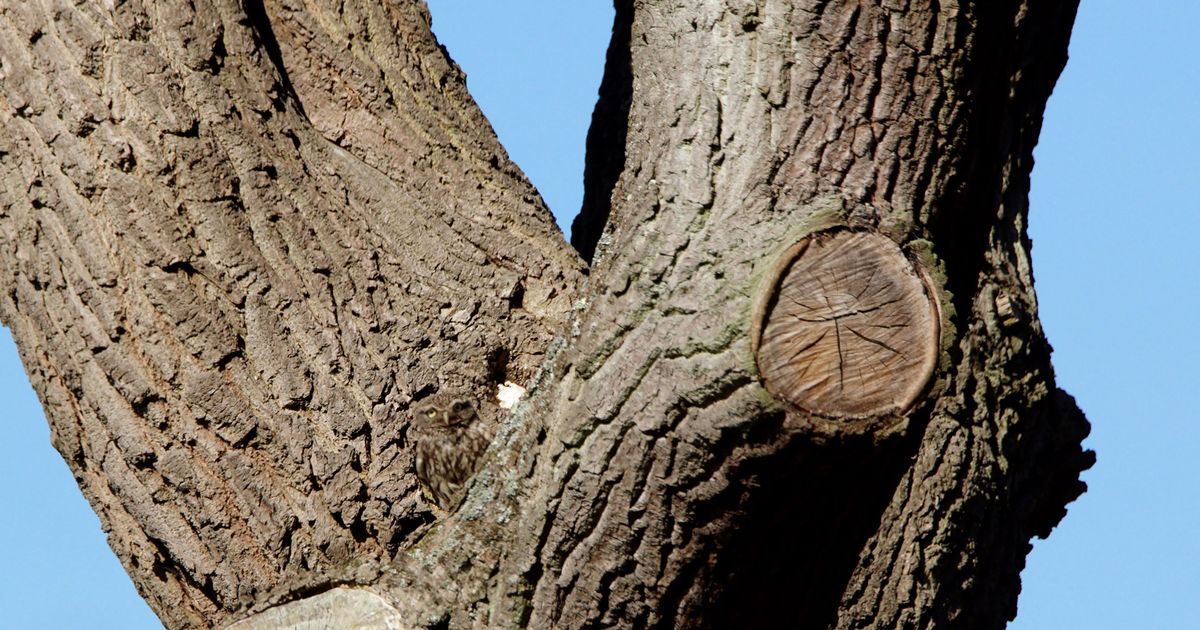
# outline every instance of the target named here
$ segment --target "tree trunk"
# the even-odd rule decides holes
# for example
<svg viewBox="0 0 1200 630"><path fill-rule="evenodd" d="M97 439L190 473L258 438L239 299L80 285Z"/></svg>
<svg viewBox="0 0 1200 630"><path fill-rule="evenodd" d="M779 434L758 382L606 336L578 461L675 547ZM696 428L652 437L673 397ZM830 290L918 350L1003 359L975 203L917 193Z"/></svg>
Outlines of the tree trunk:
<svg viewBox="0 0 1200 630"><path fill-rule="evenodd" d="M12 329L61 451L139 590L168 627L273 627L285 623L392 623L397 627L828 627L847 628L1002 627L1014 614L1021 570L1033 536L1046 536L1084 486L1086 419L1055 383L1037 312L1025 225L1029 176L1043 108L1063 63L1076 1L933 2L621 0L589 144L585 202L569 246L466 92L463 76L432 36L424 2L296 0L32 1L0 7L0 317ZM412 409L435 396L470 397L496 435L461 504L445 513L421 493L414 467ZM502 382L526 383L528 396L511 412L492 402Z"/></svg>

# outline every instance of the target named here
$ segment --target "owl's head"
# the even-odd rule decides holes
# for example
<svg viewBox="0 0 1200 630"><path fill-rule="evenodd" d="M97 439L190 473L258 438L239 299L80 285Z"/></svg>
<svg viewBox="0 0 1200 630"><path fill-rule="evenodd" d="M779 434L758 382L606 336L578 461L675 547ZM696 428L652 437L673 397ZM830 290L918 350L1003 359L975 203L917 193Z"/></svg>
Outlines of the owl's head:
<svg viewBox="0 0 1200 630"><path fill-rule="evenodd" d="M445 426L449 424L447 415L442 409L435 405L430 404L419 407L416 411L414 418L417 424L432 427Z"/></svg>
<svg viewBox="0 0 1200 630"><path fill-rule="evenodd" d="M478 418L475 406L470 400L456 400L452 403L447 417L450 423L457 426L465 426L474 422Z"/></svg>
<svg viewBox="0 0 1200 630"><path fill-rule="evenodd" d="M417 422L431 428L455 428L469 426L477 417L477 412L473 404L469 401L460 399L453 402L447 407L431 404L424 405L418 408L416 414Z"/></svg>

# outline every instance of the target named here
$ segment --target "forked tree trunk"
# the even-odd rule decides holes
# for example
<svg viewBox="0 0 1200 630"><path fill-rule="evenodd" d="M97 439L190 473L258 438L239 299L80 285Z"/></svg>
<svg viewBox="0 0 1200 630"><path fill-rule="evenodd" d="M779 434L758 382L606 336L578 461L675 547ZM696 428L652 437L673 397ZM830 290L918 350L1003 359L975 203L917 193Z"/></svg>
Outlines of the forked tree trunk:
<svg viewBox="0 0 1200 630"><path fill-rule="evenodd" d="M466 92L462 75L433 39L424 2L296 0L33 0L0 6L0 315L13 332L62 452L139 590L168 627L269 627L306 620L347 626L352 618L402 627L1001 627L1013 614L1030 538L1047 535L1082 489L1087 421L1055 383L1036 308L1025 225L1031 157L1045 103L1063 63L1076 1L937 2L621 0L589 144L585 204L569 246ZM443 514L420 491L414 471L411 408L434 395L471 396L497 435L460 506ZM511 413L491 403L504 380L528 384L528 397Z"/></svg>

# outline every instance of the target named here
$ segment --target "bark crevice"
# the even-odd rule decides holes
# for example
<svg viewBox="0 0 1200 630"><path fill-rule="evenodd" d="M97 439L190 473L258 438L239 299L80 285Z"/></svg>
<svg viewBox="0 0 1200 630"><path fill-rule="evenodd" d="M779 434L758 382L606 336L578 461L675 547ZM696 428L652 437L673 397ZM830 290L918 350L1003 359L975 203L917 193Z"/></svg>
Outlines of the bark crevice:
<svg viewBox="0 0 1200 630"><path fill-rule="evenodd" d="M730 528L733 534L723 546L716 583L718 587L706 626L716 628L741 626L762 627L827 628L836 620L840 600L858 563L861 550L877 529L888 503L905 474L917 442L909 436L880 441L868 436L852 436L815 444L804 434L792 437L790 445L767 458L745 464L740 471L752 491L754 495L736 510L744 516Z"/></svg>
<svg viewBox="0 0 1200 630"><path fill-rule="evenodd" d="M615 14L613 31L606 57L605 69L586 142L583 202L579 213L572 222L570 242L584 260L591 261L612 210L612 194L625 163L626 144L632 95L631 40L635 6L634 0L614 0Z"/></svg>
<svg viewBox="0 0 1200 630"><path fill-rule="evenodd" d="M281 108L284 98L295 106L301 117L307 118L303 105L292 84L280 47L279 41L276 37L263 0L242 0L242 5L251 28L255 34L257 41L264 51L278 75L283 93L275 95ZM214 68L218 70L213 72L214 76L219 70L219 65L227 54L224 45L223 38L217 38L214 50Z"/></svg>

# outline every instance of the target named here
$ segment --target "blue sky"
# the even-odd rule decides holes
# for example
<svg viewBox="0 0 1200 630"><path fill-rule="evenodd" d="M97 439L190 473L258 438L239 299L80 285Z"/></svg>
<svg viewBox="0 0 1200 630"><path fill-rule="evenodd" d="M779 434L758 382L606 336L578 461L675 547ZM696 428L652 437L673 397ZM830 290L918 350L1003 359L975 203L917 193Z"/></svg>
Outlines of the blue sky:
<svg viewBox="0 0 1200 630"><path fill-rule="evenodd" d="M1084 476L1090 487L1048 541L1037 541L1028 561L1015 629L1072 628L1182 628L1194 625L1193 601L1200 588L1200 485L1191 463L1200 453L1200 425L1197 421L1198 294L1200 199L1192 190L1200 180L1200 49L1200 2L1083 0L1071 47L1071 60L1050 103L1034 170L1030 221L1041 316L1051 342L1060 385L1075 396L1094 426L1086 445L1098 452L1098 465ZM430 0L436 32L468 74L470 88L507 147L566 226L579 207L585 136L600 76L612 16L608 0ZM6 331L0 335L0 396L5 439L0 440L0 537L9 543L0 547L0 628L142 629L160 627L105 544L99 525L58 454L50 447L46 423Z"/></svg>

